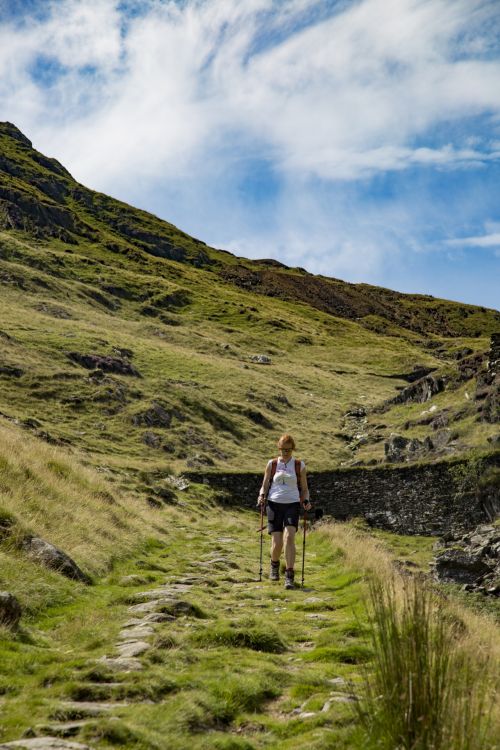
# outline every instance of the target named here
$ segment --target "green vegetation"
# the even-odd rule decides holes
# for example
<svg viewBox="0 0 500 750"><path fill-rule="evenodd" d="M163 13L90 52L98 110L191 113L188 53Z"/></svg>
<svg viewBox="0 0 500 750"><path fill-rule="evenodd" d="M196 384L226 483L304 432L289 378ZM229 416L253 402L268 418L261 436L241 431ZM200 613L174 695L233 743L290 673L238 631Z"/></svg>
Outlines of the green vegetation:
<svg viewBox="0 0 500 750"><path fill-rule="evenodd" d="M256 513L222 509L204 484L181 490L175 476L186 469L254 471L264 465L279 434L286 430L300 438L298 449L313 470L384 459L384 442L392 432L422 439L435 433L429 425L435 410L451 426L456 454L470 456L465 467L449 469L458 488L477 482L496 487L498 471L482 474L481 461L498 426L479 419L474 394L478 370L463 379L456 358L465 348L482 357L500 320L498 311L310 275L269 261L249 261L209 247L156 217L79 185L60 164L36 152L17 129L2 123L0 133L0 587L17 596L24 612L18 631L0 625L0 742L61 731L58 721L83 722L66 731L95 748L224 750L367 748L366 725L398 725L404 705L387 700L386 719L370 710L370 692L360 714L355 708L366 684L374 686L385 624L400 635L382 642L390 649L419 626L445 637L424 606L420 620L408 620L399 602L392 621L384 608L373 621L364 608L370 582L392 579L395 556L404 575L426 570L433 540L395 536L350 525L322 526L312 533L308 545L306 589L291 592L257 580ZM453 591L441 621L451 622L468 670L480 669L484 652L498 664L498 632L488 615L474 614ZM167 594L154 611L153 630L138 671L116 670L111 660L128 622L166 588ZM91 585L71 581L30 558L22 542L30 535L39 536L67 552L90 577ZM371 412L406 386L417 364L446 379L447 387L427 404L408 402ZM463 678L452 670L447 673L461 706ZM442 705L432 698L423 708L425 727ZM92 712L81 703L112 703L112 710ZM402 650L404 666L411 669L411 655ZM255 360L256 354L270 358L268 365Z"/></svg>
<svg viewBox="0 0 500 750"><path fill-rule="evenodd" d="M478 750L490 746L488 720L493 701L490 689L491 677L488 673L488 659L462 651L458 648L457 622L447 618L444 606L438 602L432 592L413 579L405 585L401 607L391 582L374 581L370 586L371 630L375 664L365 674L364 700L359 704L359 717L375 747L391 750L396 747L408 750L447 749L452 747L457 750Z"/></svg>
<svg viewBox="0 0 500 750"><path fill-rule="evenodd" d="M0 285L0 412L46 440L66 444L87 452L92 462L128 472L149 465L152 471L167 463L174 471L197 467L252 469L267 458L276 436L285 428L301 437L299 448L314 447L308 463L316 469L363 460L384 460L383 442L392 431L421 439L433 432L422 420L423 404L397 405L350 428L343 423L342 414L353 407L369 409L394 396L417 364L447 376L450 385L431 402L440 410L447 410L457 452L488 447L487 438L495 435L495 425L478 421L472 396L476 381L457 379L456 353L466 348L474 352L486 352L491 331L499 329L500 313L492 310L315 276L271 262L249 261L209 247L154 216L78 185L60 164L36 152L16 127L0 125ZM75 353L117 357L130 361L141 377L113 372L92 373L69 355ZM271 357L271 365L256 364L251 358L261 353ZM163 420L150 412L162 408Z"/></svg>

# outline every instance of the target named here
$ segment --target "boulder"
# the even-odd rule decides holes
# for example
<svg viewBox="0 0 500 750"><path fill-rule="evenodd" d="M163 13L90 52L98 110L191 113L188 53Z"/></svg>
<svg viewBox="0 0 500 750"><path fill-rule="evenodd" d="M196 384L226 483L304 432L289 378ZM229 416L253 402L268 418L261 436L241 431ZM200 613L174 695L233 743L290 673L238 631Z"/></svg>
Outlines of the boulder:
<svg viewBox="0 0 500 750"><path fill-rule="evenodd" d="M447 429L438 429L432 437L428 439L432 450L440 450L447 446L450 442L454 439L455 435L450 429L446 428Z"/></svg>
<svg viewBox="0 0 500 750"><path fill-rule="evenodd" d="M416 438L408 438L392 433L384 445L385 455L386 460L390 462L397 462L406 461L417 456L433 447L427 442L422 442ZM430 440L426 437L426 441Z"/></svg>
<svg viewBox="0 0 500 750"><path fill-rule="evenodd" d="M488 573L492 571L492 566L488 565L482 558L481 554L473 554L468 552L463 549L447 549L436 556L434 567L436 577L441 581L463 583L475 583Z"/></svg>
<svg viewBox="0 0 500 750"><path fill-rule="evenodd" d="M433 417L429 423L430 427L434 430L439 430L444 428L448 426L450 418L448 410L444 409Z"/></svg>
<svg viewBox="0 0 500 750"><path fill-rule="evenodd" d="M166 481L173 487L178 490L183 491L187 490L190 486L190 483L182 476L178 477L173 475L166 476Z"/></svg>
<svg viewBox="0 0 500 750"><path fill-rule="evenodd" d="M482 524L459 538L443 537L436 547L437 554L433 563L435 577L441 581L461 583L465 591L476 591L487 595L498 596L500 592L500 527L493 524Z"/></svg>
<svg viewBox="0 0 500 750"><path fill-rule="evenodd" d="M269 356L262 354L258 354L260 355L254 355L250 358L252 362L259 364L263 364L268 365L272 364L272 360Z"/></svg>
<svg viewBox="0 0 500 750"><path fill-rule="evenodd" d="M20 604L16 597L8 592L4 591L0 593L0 624L5 625L15 630L18 626L22 613L22 609Z"/></svg>
<svg viewBox="0 0 500 750"><path fill-rule="evenodd" d="M88 584L92 581L66 553L56 547L43 539L29 535L25 537L22 543L22 548L27 555L33 560L40 563L46 567L54 570L71 579Z"/></svg>

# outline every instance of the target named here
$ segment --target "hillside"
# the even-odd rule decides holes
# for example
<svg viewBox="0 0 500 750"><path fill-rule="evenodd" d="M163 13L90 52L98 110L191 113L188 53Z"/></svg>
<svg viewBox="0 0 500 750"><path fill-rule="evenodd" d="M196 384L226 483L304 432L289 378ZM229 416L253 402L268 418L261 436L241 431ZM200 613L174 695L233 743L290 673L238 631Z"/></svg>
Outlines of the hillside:
<svg viewBox="0 0 500 750"><path fill-rule="evenodd" d="M209 247L156 217L79 185L62 165L34 150L29 140L10 123L0 125L0 280L1 284L0 367L0 413L47 441L85 451L93 462L127 470L168 466L177 471L190 467L256 469L272 450L276 434L286 429L299 436L299 447L315 469L340 464L384 461L384 443L392 432L422 441L435 433L417 392L404 403L381 406L414 381L430 377L434 405L446 431L430 450L415 451L415 457L431 460L449 452L488 449L497 432L497 391L487 394L488 409L481 411L486 395L475 401L477 378L484 371L491 333L500 329L499 311L315 276L271 261L249 261Z"/></svg>

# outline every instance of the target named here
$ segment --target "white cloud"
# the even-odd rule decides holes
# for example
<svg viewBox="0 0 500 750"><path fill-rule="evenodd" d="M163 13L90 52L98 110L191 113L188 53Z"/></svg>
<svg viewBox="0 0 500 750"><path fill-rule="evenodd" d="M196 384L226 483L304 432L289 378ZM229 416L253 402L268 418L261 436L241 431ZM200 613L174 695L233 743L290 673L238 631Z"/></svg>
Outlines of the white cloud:
<svg viewBox="0 0 500 750"><path fill-rule="evenodd" d="M500 232L493 233L484 235L458 238L447 240L446 243L451 246L465 246L485 248L500 248Z"/></svg>
<svg viewBox="0 0 500 750"><path fill-rule="evenodd" d="M170 1L152 2L144 14L127 20L127 34L121 34L124 21L114 0L58 0L47 20L0 28L1 103L3 111L35 135L39 147L57 154L81 180L109 189L139 176L159 180L166 170L186 170L205 157L204 151L218 152L235 134L271 159L284 173L316 175L328 179L354 179L390 169L401 170L416 163L458 165L494 158L488 148L467 148L458 143L447 146L413 145L435 125L467 116L500 114L500 60L480 57L488 47L489 29L496 3L486 0L366 0L349 4L331 17L293 33L293 26L306 10L320 9L324 3L308 0L280 3L269 0L196 0L180 5ZM29 67L40 53L51 55L68 69L47 91L30 80ZM263 34L282 36L259 51ZM96 69L93 77L81 71L86 65Z"/></svg>

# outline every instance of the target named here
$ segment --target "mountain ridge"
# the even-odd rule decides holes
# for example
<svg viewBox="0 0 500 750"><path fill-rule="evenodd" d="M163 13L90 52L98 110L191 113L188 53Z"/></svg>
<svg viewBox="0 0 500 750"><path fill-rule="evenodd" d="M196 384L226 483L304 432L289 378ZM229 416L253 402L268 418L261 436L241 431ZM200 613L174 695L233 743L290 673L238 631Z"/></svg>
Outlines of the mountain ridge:
<svg viewBox="0 0 500 750"><path fill-rule="evenodd" d="M500 322L500 313L480 306L438 299L428 295L407 294L363 283L356 284L318 275L268 259L250 260L211 247L151 213L134 208L123 202L87 188L76 181L58 161L47 157L32 148L31 142L13 123L0 123L0 226L29 231L41 240L55 237L71 244L78 244L79 238L100 243L112 252L125 254L139 250L159 257L213 270L225 282L268 296L276 296L289 301L305 303L330 314L351 319L361 319L361 324L375 331L392 326L420 333L430 332L445 335L481 335L495 330Z"/></svg>
<svg viewBox="0 0 500 750"><path fill-rule="evenodd" d="M153 215L78 184L63 166L33 149L28 138L10 123L0 125L0 284L3 308L0 341L1 413L47 440L58 441L120 465L171 462L174 469L243 467L268 455L272 432L293 431L311 448L316 469L338 463L385 462L384 445L393 433L406 435L419 450L399 460L433 460L453 453L487 447L495 435L496 386L485 371L491 334L500 329L499 311L318 276L270 259L248 260L211 247ZM438 411L432 425L422 409L429 398ZM432 431L439 423L444 431L437 440ZM440 448L429 452L420 447L433 443Z"/></svg>

